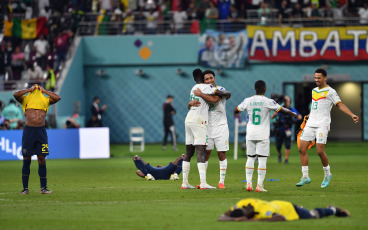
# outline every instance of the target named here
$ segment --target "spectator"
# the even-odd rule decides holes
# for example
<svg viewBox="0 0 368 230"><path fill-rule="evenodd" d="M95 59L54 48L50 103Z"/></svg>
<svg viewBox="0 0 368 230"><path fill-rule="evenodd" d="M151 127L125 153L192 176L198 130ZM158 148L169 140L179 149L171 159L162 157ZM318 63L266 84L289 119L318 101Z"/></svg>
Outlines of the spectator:
<svg viewBox="0 0 368 230"><path fill-rule="evenodd" d="M260 20L259 25L267 25L268 19L270 15L270 10L267 3L263 2L262 2L259 9L258 10L258 17Z"/></svg>
<svg viewBox="0 0 368 230"><path fill-rule="evenodd" d="M54 46L56 49L56 53L57 59L54 68L55 71L59 71L60 64L65 61L67 53L70 43L70 39L73 35L74 34L70 31L64 30L62 32L58 32L58 33L54 41Z"/></svg>
<svg viewBox="0 0 368 230"><path fill-rule="evenodd" d="M319 21L322 16L317 6L317 3L312 3L310 8L308 10L308 14L307 12L308 18L313 19L315 20L311 21L310 22L310 26L318 26L320 25L320 21Z"/></svg>
<svg viewBox="0 0 368 230"><path fill-rule="evenodd" d="M13 76L13 80L20 80L21 78L21 73L25 68L25 56L23 52L21 52L20 46L17 46L15 49L14 53L12 55L12 66Z"/></svg>
<svg viewBox="0 0 368 230"><path fill-rule="evenodd" d="M293 26L296 27L302 27L303 25L302 21L306 16L304 12L301 8L301 5L298 3L297 2L294 6L294 7L290 16L294 19L293 22Z"/></svg>
<svg viewBox="0 0 368 230"><path fill-rule="evenodd" d="M126 11L126 15L123 22L124 22L124 24L122 32L125 34L133 34L135 33L134 20L134 16L131 9L129 9Z"/></svg>
<svg viewBox="0 0 368 230"><path fill-rule="evenodd" d="M51 65L48 64L46 67L47 76L46 81L46 89L49 91L53 92L55 89L56 79L54 71L51 66Z"/></svg>
<svg viewBox="0 0 368 230"><path fill-rule="evenodd" d="M156 34L157 30L157 24L158 16L159 16L158 12L152 8L148 11L150 12L145 12L143 13L147 21L146 28L146 34Z"/></svg>
<svg viewBox="0 0 368 230"><path fill-rule="evenodd" d="M229 20L231 21L231 32L234 32L245 29L245 23L241 22L242 20L241 14L239 10L233 5L230 7L230 11L228 19Z"/></svg>
<svg viewBox="0 0 368 230"><path fill-rule="evenodd" d="M182 6L179 5L178 7L178 11L174 11L173 16L173 29L175 33L184 33L185 31L185 23L188 17L186 11L183 10Z"/></svg>
<svg viewBox="0 0 368 230"><path fill-rule="evenodd" d="M140 9L137 15L134 16L135 26L135 31L141 33L145 30L144 26L146 23L146 18L142 9Z"/></svg>
<svg viewBox="0 0 368 230"><path fill-rule="evenodd" d="M47 6L41 10L39 14L39 17L45 17L48 21L51 16L52 16L52 12L49 6Z"/></svg>
<svg viewBox="0 0 368 230"><path fill-rule="evenodd" d="M12 44L9 40L7 43L6 41L6 47L3 48L4 54L4 59L5 71L8 75L8 79L4 79L7 80L12 80L13 78L13 74L11 65L12 61L12 57L13 51Z"/></svg>
<svg viewBox="0 0 368 230"><path fill-rule="evenodd" d="M288 22L284 19L288 19L289 17L289 13L288 4L286 0L283 0L281 4L281 7L279 8L278 19L278 26L282 26L282 24L284 24Z"/></svg>
<svg viewBox="0 0 368 230"><path fill-rule="evenodd" d="M35 63L31 63L28 68L29 82L30 80L29 85L37 84L42 86L43 88L43 76L44 74L41 68Z"/></svg>
<svg viewBox="0 0 368 230"><path fill-rule="evenodd" d="M102 115L106 109L108 107L105 105L104 104L101 108L99 107L100 101L99 97L95 96L97 97L94 97L92 107L91 105L91 110L92 116L96 116L99 122L100 121L101 123L101 127L102 125Z"/></svg>
<svg viewBox="0 0 368 230"><path fill-rule="evenodd" d="M4 108L1 114L7 120L9 120L10 124L10 129L15 129L18 123L18 121L23 120L22 112L20 108L16 106L16 101L12 99L11 98L8 105L4 107Z"/></svg>
<svg viewBox="0 0 368 230"><path fill-rule="evenodd" d="M100 9L104 9L106 13L112 12L113 11L113 7L114 5L113 0L99 0L99 3Z"/></svg>
<svg viewBox="0 0 368 230"><path fill-rule="evenodd" d="M2 42L1 46L0 57L0 90L1 92L4 88L5 72L5 53L3 48L4 44ZM1 101L0 101L1 104L3 102ZM0 106L0 110L2 109Z"/></svg>
<svg viewBox="0 0 368 230"><path fill-rule="evenodd" d="M216 29L216 21L219 17L219 12L217 8L213 2L211 1L209 1L209 3L210 7L206 9L205 13L206 21L206 29Z"/></svg>
<svg viewBox="0 0 368 230"><path fill-rule="evenodd" d="M189 4L189 5L186 11L187 13L188 20L193 20L197 19L197 9L192 1Z"/></svg>
<svg viewBox="0 0 368 230"><path fill-rule="evenodd" d="M333 1L326 1L327 7L332 15L334 23L334 25L339 26L343 26L345 25L345 21L343 19L348 6L348 1L341 1L339 2L335 0Z"/></svg>
<svg viewBox="0 0 368 230"><path fill-rule="evenodd" d="M78 118L78 114L76 112L73 116L68 118L65 124L64 128L68 128L66 129L73 128L78 128L80 127L78 123L77 123L75 119Z"/></svg>
<svg viewBox="0 0 368 230"><path fill-rule="evenodd" d="M39 15L44 8L45 10L45 7L49 7L48 8L50 7L50 3L49 0L38 0L38 10L37 14Z"/></svg>
<svg viewBox="0 0 368 230"><path fill-rule="evenodd" d="M0 130L10 130L10 124L9 120L5 119L3 123L0 124Z"/></svg>
<svg viewBox="0 0 368 230"><path fill-rule="evenodd" d="M365 7L359 8L358 13L360 17L360 24L365 25L367 25L368 23L368 4L366 3L365 2L363 6Z"/></svg>
<svg viewBox="0 0 368 230"><path fill-rule="evenodd" d="M197 17L200 22L200 30L202 34L205 31L207 27L207 21L205 15L206 15L206 11L210 6L210 0L200 0L198 3L197 13Z"/></svg>
<svg viewBox="0 0 368 230"><path fill-rule="evenodd" d="M36 53L36 59L39 66L43 69L47 68L46 67L47 61L47 54L49 50L49 44L47 40L45 40L43 35L41 34L38 40L36 40L34 44L34 48Z"/></svg>
<svg viewBox="0 0 368 230"><path fill-rule="evenodd" d="M221 20L227 20L230 12L231 0L219 0L218 3L218 19ZM224 31L230 31L229 25L230 26L229 22L220 22L219 25L219 30Z"/></svg>

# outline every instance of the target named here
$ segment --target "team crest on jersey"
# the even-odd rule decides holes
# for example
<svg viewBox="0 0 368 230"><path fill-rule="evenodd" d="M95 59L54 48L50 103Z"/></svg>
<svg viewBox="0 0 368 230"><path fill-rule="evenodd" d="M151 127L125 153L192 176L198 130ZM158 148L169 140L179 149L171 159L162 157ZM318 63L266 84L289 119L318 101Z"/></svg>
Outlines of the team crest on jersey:
<svg viewBox="0 0 368 230"><path fill-rule="evenodd" d="M319 137L323 137L323 133L319 133Z"/></svg>
<svg viewBox="0 0 368 230"><path fill-rule="evenodd" d="M312 94L312 98L315 102L316 101L326 98L329 91L325 91L319 92L315 90L313 90Z"/></svg>

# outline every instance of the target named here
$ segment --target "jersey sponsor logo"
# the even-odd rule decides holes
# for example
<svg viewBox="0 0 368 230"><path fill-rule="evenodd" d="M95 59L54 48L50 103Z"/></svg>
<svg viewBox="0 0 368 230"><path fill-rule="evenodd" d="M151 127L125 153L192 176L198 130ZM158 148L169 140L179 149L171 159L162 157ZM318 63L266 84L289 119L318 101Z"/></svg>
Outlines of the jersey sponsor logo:
<svg viewBox="0 0 368 230"><path fill-rule="evenodd" d="M271 211L267 211L266 214L266 216L271 216L272 212Z"/></svg>
<svg viewBox="0 0 368 230"><path fill-rule="evenodd" d="M312 95L312 99L315 101L322 100L320 99L325 99L327 96L329 91L323 91L319 92L315 90L313 90Z"/></svg>

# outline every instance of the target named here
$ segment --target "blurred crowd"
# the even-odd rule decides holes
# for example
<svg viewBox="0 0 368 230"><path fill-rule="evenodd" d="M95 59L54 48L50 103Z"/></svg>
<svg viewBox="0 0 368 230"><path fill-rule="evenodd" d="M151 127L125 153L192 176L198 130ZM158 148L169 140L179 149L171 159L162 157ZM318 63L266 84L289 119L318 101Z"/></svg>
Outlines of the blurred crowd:
<svg viewBox="0 0 368 230"><path fill-rule="evenodd" d="M23 129L25 124L24 125L23 112L19 105L15 100L11 99L7 105L2 101L0 101L0 130L21 129Z"/></svg>

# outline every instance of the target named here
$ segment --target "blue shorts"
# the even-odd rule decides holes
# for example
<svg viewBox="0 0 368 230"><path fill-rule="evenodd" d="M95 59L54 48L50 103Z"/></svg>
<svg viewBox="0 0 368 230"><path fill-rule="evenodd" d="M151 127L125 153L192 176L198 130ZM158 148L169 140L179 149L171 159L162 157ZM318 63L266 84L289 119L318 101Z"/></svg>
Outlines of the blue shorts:
<svg viewBox="0 0 368 230"><path fill-rule="evenodd" d="M45 155L43 156L49 155L48 140L47 132L45 127L33 127L25 126L23 131L22 140L22 155L24 156L41 155Z"/></svg>
<svg viewBox="0 0 368 230"><path fill-rule="evenodd" d="M152 167L149 163L144 167L147 169L148 173L152 175L156 180L161 180L159 179L166 180L170 179L171 174L172 174L176 171L177 167L170 162L167 166L158 168L156 167Z"/></svg>
<svg viewBox="0 0 368 230"><path fill-rule="evenodd" d="M296 212L299 216L300 219L311 219L312 217L309 210L301 207L299 207L293 204L294 207Z"/></svg>
<svg viewBox="0 0 368 230"><path fill-rule="evenodd" d="M277 149L281 149L283 141L285 144L285 149L291 149L291 136L287 136L285 132L285 130L278 130L275 136L276 138L276 147Z"/></svg>

